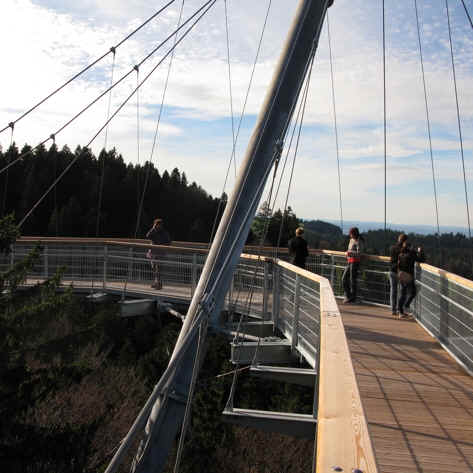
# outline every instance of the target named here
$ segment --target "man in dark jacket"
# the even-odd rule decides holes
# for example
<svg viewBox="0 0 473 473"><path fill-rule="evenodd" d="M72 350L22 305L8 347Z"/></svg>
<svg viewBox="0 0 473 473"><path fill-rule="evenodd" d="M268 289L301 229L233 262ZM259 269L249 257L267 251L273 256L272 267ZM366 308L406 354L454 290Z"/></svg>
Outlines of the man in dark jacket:
<svg viewBox="0 0 473 473"><path fill-rule="evenodd" d="M390 285L390 299L392 311L392 315L397 315L398 297L398 287L399 283L398 272L398 260L401 250L403 243L407 241L407 234L401 233L398 237L397 243L390 248L390 271L389 275Z"/></svg>
<svg viewBox="0 0 473 473"><path fill-rule="evenodd" d="M401 286L401 293L398 304L399 316L401 318L410 314L410 305L417 293L417 289L415 283L415 262L425 262L425 256L422 247L415 249L411 248L407 242L404 242L400 251L398 258L398 275Z"/></svg>
<svg viewBox="0 0 473 473"><path fill-rule="evenodd" d="M290 240L288 245L289 251L291 258L291 263L301 268L305 269L305 265L306 259L309 253L308 252L307 244L306 240L302 236L304 232L303 227L298 227L295 232L296 236Z"/></svg>

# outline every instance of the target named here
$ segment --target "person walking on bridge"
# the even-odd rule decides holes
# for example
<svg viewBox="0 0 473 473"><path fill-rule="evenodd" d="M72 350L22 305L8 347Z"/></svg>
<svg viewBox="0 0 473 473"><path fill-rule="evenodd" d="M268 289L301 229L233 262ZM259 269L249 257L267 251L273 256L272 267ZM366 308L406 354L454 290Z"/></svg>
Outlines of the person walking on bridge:
<svg viewBox="0 0 473 473"><path fill-rule="evenodd" d="M305 270L305 265L308 254L307 242L303 237L304 230L302 227L298 227L295 232L295 237L290 240L288 245L289 251L291 258L291 263Z"/></svg>
<svg viewBox="0 0 473 473"><path fill-rule="evenodd" d="M361 260L361 256L363 248L363 237L361 236L357 227L352 227L349 232L349 236L350 238L346 254L347 262L348 263L344 271L342 278L342 282L345 296L344 303L352 303L356 301L357 295L357 278Z"/></svg>
<svg viewBox="0 0 473 473"><path fill-rule="evenodd" d="M149 231L147 232L146 237L150 239L154 245L171 245L171 240L170 235L164 227L162 218L156 218L153 223L153 225ZM157 261L159 252L156 248L148 250L147 256L151 261L151 265L153 270L154 276L154 280L150 287L156 289L162 289L162 282L161 273Z"/></svg>

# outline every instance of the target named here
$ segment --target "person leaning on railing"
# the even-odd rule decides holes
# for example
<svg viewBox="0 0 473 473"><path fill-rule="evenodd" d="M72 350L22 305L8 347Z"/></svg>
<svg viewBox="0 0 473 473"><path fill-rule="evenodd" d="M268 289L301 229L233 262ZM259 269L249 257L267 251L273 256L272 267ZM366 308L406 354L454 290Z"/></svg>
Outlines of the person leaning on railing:
<svg viewBox="0 0 473 473"><path fill-rule="evenodd" d="M349 232L350 239L346 255L348 263L344 271L342 278L342 282L345 296L344 303L352 303L356 301L357 295L357 278L360 265L364 239L360 234L358 227L352 227Z"/></svg>
<svg viewBox="0 0 473 473"><path fill-rule="evenodd" d="M171 240L170 235L164 227L163 220L159 218L154 220L153 225L149 231L147 232L146 237L150 239L154 245L171 245ZM147 254L147 258L151 260L151 264L154 274L154 280L150 287L156 289L162 289L162 280L160 272L157 261L158 255L158 251L154 249L150 249Z"/></svg>
<svg viewBox="0 0 473 473"><path fill-rule="evenodd" d="M401 251L403 243L407 241L407 235L404 233L400 233L398 237L397 243L390 248L390 270L389 274L390 288L390 300L392 311L392 315L398 315L398 288L399 284L398 271L398 263L399 255Z"/></svg>
<svg viewBox="0 0 473 473"><path fill-rule="evenodd" d="M401 288L401 293L398 304L399 318L403 318L411 314L410 309L410 305L415 297L417 292L414 275L416 262L425 262L425 255L421 246L416 249L411 248L408 242L404 241L398 257L398 275Z"/></svg>
<svg viewBox="0 0 473 473"><path fill-rule="evenodd" d="M308 252L307 244L306 240L302 236L305 230L301 227L298 227L295 232L296 236L289 241L288 245L289 253L291 257L291 263L301 268L305 269L306 259L309 253Z"/></svg>

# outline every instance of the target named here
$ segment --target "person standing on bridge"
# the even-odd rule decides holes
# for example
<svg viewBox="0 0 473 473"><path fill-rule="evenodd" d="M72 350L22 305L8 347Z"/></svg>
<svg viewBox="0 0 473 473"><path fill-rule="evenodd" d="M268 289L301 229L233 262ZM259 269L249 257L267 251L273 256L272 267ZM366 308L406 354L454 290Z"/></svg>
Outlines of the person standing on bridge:
<svg viewBox="0 0 473 473"><path fill-rule="evenodd" d="M399 284L398 269L398 265L399 255L401 251L403 245L407 240L407 236L405 233L401 233L398 237L397 243L390 248L390 270L389 274L390 288L390 300L392 311L392 315L398 315L398 288Z"/></svg>
<svg viewBox="0 0 473 473"><path fill-rule="evenodd" d="M302 236L305 230L301 227L298 227L295 232L295 237L290 240L288 246L292 264L301 268L305 270L306 259L309 253L308 252L307 244L306 240Z"/></svg>
<svg viewBox="0 0 473 473"><path fill-rule="evenodd" d="M154 245L171 245L171 240L170 235L164 227L162 218L156 218L153 223L153 225L149 231L147 232L146 237L150 239ZM153 270L154 276L154 280L150 287L156 289L162 289L162 282L161 273L157 261L158 253L157 249L149 249L147 255L147 256L151 261L151 265Z"/></svg>
<svg viewBox="0 0 473 473"><path fill-rule="evenodd" d="M344 303L352 303L356 301L357 295L357 278L361 260L361 255L363 247L363 237L361 236L357 227L352 227L349 232L349 236L350 238L346 255L348 263L344 271L342 278L342 282L345 296Z"/></svg>
<svg viewBox="0 0 473 473"><path fill-rule="evenodd" d="M405 240L398 256L398 275L401 288L401 292L398 304L399 318L403 318L410 315L410 305L417 294L417 290L415 282L415 263L425 261L425 256L422 247L418 247L417 250L410 247L411 246Z"/></svg>

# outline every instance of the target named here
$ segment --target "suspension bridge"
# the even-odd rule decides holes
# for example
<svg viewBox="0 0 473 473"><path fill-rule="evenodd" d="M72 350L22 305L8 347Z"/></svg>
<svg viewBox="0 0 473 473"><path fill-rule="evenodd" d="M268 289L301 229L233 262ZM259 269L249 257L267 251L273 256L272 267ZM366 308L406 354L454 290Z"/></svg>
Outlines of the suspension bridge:
<svg viewBox="0 0 473 473"><path fill-rule="evenodd" d="M344 253L312 249L306 271L287 263L284 250L262 247L245 249L245 241L271 171L277 169L287 143L292 141L297 151L306 106L311 75L324 20L332 0L301 0L232 192L219 223L212 232L212 246L183 243L159 248L158 261L165 286L159 291L151 287L153 275L146 253L153 246L137 238L146 188L139 199L134 239L22 237L1 261L4 271L25 256L39 241L43 248L40 265L29 275L26 284L31 285L49 278L61 266L66 265L63 284L98 300L110 294L121 295L121 314L127 318L160 308L180 317L183 325L168 366L105 471L118 471L127 452L138 438L141 442L131 469L138 472L162 471L175 439L179 438L175 468L178 472L190 420L192 398L201 363L205 363L205 338L209 328L229 335L232 362L238 367L247 365L255 376L314 387L312 414L241 409L233 403L238 374L237 368L228 404L221 416L228 422L313 439L313 471L387 472L392 471L419 472L473 471L473 282L422 262L416 269L416 283L420 289L411 320L393 318L389 305L389 258L365 254L360 277L360 305L339 305L341 274L346 264ZM216 0L204 3L187 18L180 12L177 28L158 47L102 93L28 153L50 141L54 142L58 135L130 74L138 73L144 61L165 44L172 44L164 55L113 114L109 109L105 122L85 147L107 131L107 126L165 59L171 58L176 48L215 4ZM80 155L76 156L19 221L21 228L76 162ZM95 62L0 130L12 134L24 118L91 67ZM467 183L457 85L455 91L469 235L471 240ZM174 2L170 2L96 61L117 53L121 45ZM429 121L429 105L426 92L425 99L434 189L436 181ZM24 153L0 170L4 175L25 157ZM337 159L341 220L343 226L340 163ZM386 90L384 86L384 142L386 151ZM172 308L175 304L188 304L186 315ZM273 202L276 184L274 177L267 202ZM436 221L439 232L438 197L435 190ZM231 155L235 154L237 132L233 137ZM99 196L97 223L99 229L101 201ZM452 48L452 71L455 78L455 62ZM467 16L471 22L466 3L461 2ZM335 88L331 92L335 111Z"/></svg>

